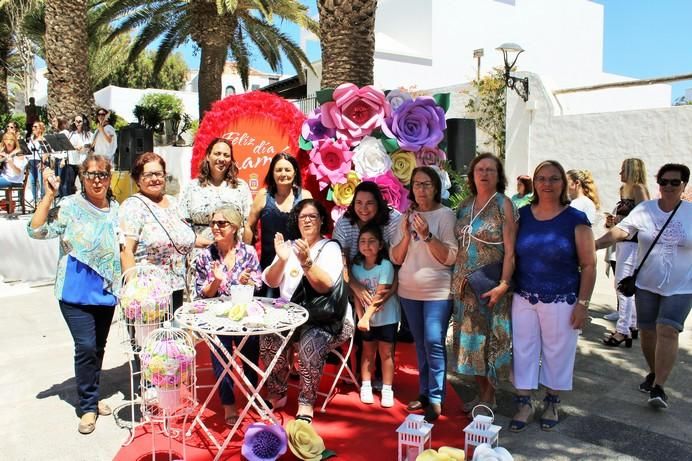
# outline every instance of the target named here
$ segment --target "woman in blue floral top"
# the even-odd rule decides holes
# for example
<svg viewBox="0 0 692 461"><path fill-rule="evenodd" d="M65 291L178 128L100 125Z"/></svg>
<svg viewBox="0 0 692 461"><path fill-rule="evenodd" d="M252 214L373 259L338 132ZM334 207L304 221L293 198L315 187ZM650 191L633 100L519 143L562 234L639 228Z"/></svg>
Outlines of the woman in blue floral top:
<svg viewBox="0 0 692 461"><path fill-rule="evenodd" d="M40 202L28 226L29 236L36 239L60 238L60 255L54 293L59 301L60 309L73 337L75 348L75 376L81 416L78 431L84 434L94 432L97 416L111 414L110 408L99 400L99 380L106 342L110 328L120 282L121 274L117 234L118 222L118 205L110 193L111 165L105 157L91 155L82 163L80 180L84 193L69 196L62 200L58 209L49 212L59 186L59 180L51 169L45 169L43 179L46 193Z"/></svg>
<svg viewBox="0 0 692 461"><path fill-rule="evenodd" d="M230 295L231 286L240 284L245 285L253 285L257 291L261 286L261 269L255 249L241 241L244 219L238 209L232 206L222 206L211 214L209 220L214 243L200 252L196 262L197 275L195 285L196 294L200 297L207 298L223 295ZM219 387L219 394L224 410L225 423L232 427L236 422L238 417L231 376L226 375ZM258 364L259 354L259 337L254 335L247 338L242 353L254 363ZM239 337L221 335L220 339L226 349L230 350L233 342L236 346L240 341ZM244 363L244 371L248 379L253 385L257 385L257 374L250 366ZM217 378L222 374L223 367L212 353L211 358L214 371Z"/></svg>

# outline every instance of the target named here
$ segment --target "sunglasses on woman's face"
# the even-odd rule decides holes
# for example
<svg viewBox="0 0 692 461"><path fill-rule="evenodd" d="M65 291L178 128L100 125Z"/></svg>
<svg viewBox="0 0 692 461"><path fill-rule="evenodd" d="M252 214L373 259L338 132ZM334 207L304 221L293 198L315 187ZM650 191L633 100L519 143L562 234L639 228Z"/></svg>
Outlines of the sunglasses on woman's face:
<svg viewBox="0 0 692 461"><path fill-rule="evenodd" d="M682 184L682 180L680 179L668 179L662 178L657 181L657 183L661 186L668 186L669 184L674 187L678 187Z"/></svg>
<svg viewBox="0 0 692 461"><path fill-rule="evenodd" d="M98 179L101 181L103 181L109 178L110 178L110 173L103 171L98 171L94 172L85 172L84 174L84 178L91 181Z"/></svg>
<svg viewBox="0 0 692 461"><path fill-rule="evenodd" d="M210 227L218 227L219 229L223 229L227 227L231 224L229 221L221 220L214 220L210 221Z"/></svg>

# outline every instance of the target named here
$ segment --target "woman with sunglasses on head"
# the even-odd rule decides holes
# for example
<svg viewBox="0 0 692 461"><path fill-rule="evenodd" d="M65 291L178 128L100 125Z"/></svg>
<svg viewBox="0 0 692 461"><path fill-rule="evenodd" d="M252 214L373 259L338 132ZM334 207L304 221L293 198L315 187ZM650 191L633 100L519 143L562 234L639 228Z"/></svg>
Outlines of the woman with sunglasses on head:
<svg viewBox="0 0 692 461"><path fill-rule="evenodd" d="M278 153L272 159L264 180L265 188L258 191L250 210L247 225L245 243L253 243L258 233L258 223L261 227L261 242L260 263L261 267L267 268L275 258L274 237L277 232L284 233L287 239L295 239L298 235L291 235L287 234L289 216L294 206L303 199L312 198L311 193L303 188L299 166L297 160L287 153ZM263 285L261 293L270 297L278 297L278 291Z"/></svg>
<svg viewBox="0 0 692 461"><path fill-rule="evenodd" d="M89 127L89 122L85 114L81 114L74 117L68 138L75 151L68 152L67 163L61 172L61 196L73 195L76 191L76 181L79 170L79 166L90 150L93 137Z"/></svg>
<svg viewBox="0 0 692 461"><path fill-rule="evenodd" d="M80 417L78 431L84 435L94 431L97 417L111 414L110 408L99 400L99 383L106 342L117 302L121 273L117 233L118 225L118 205L110 193L111 164L102 156L88 156L81 166L82 193L63 199L56 211L49 212L56 194L59 181L48 167L44 172L44 185L46 193L40 202L28 226L28 233L32 238L41 239L60 238L60 252L55 287L55 292L63 316L73 337L75 348L74 365Z"/></svg>
<svg viewBox="0 0 692 461"><path fill-rule="evenodd" d="M161 267L168 276L168 283L173 292L173 311L181 306L184 300L184 291L186 286L185 257L192 249L195 243L195 232L186 224L176 198L165 193L166 181L166 164L163 158L151 151L138 156L132 166L131 175L140 191L122 202L120 213L120 228L125 239L120 253L124 272L137 264L151 264Z"/></svg>
<svg viewBox="0 0 692 461"><path fill-rule="evenodd" d="M44 135L45 133L45 123L36 120L31 126L31 134L27 145L29 149L29 188L32 192L32 195L37 202L43 195L44 190L42 184L42 174L44 165L49 155L45 152L46 148Z"/></svg>
<svg viewBox="0 0 692 461"><path fill-rule="evenodd" d="M255 248L242 242L241 237L244 221L239 211L233 206L224 205L216 209L209 217L209 225L215 242L201 251L196 260L196 271L195 292L198 297L207 298L222 296L230 296L232 285L252 285L257 291L261 285L261 270ZM226 425L233 427L238 419L238 415L233 390L233 380L227 374L219 387L219 394L224 410L224 418ZM243 354L257 366L259 359L259 335L249 335L243 348ZM228 352L240 343L241 338L236 336L220 335L219 338ZM257 386L257 374L248 364L243 363L244 373L253 386ZM217 379L223 371L223 367L212 352L211 357L214 372Z"/></svg>
<svg viewBox="0 0 692 461"><path fill-rule="evenodd" d="M623 242L636 233L638 249L636 280L636 303L638 326L641 331L641 347L649 369L649 373L638 389L649 394L648 404L657 408L668 408L668 398L663 388L676 361L679 334L683 329L685 321L692 305L692 203L682 200L682 195L689 182L690 170L685 164L665 164L659 170L656 176L661 199L644 201L634 208L607 233L596 241L597 249L605 248L616 242Z"/></svg>

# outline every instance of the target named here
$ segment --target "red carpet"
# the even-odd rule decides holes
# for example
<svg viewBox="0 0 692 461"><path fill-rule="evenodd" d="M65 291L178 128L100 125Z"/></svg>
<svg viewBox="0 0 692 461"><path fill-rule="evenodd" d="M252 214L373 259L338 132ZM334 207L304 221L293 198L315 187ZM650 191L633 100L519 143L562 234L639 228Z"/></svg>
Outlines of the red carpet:
<svg viewBox="0 0 692 461"><path fill-rule="evenodd" d="M354 461L397 460L397 438L396 429L403 421L408 413L405 408L407 403L418 396L418 374L415 358L415 351L412 344L398 344L396 358L397 369L394 380L395 404L393 408L385 409L380 407L378 393L373 405L362 404L354 386L343 384L327 407L327 412L323 414L316 410L313 426L323 439L327 448L337 453L336 459ZM470 421L463 415L461 401L449 384L443 414L435 423L432 433L433 449L445 445L463 447L463 429ZM121 448L114 459L118 461L141 461L152 460L152 437L148 426L138 428L135 438L131 445ZM186 439L186 461L211 460L215 454L214 447L206 438L202 431L195 428L191 437ZM227 430L223 424L220 402L215 398L207 409L205 422L211 430L227 434ZM297 389L289 387L289 405L276 413L285 422L294 418L297 406ZM242 442L242 427L224 453L223 460L241 460L240 449ZM168 459L168 439L161 434L155 434L154 439L157 454L156 460ZM209 353L206 347L199 347L198 367L204 367L209 361ZM175 439L172 443L173 451L182 459L182 443ZM199 377L203 383L213 382L210 373ZM289 450L282 460L296 460ZM323 385L327 385L328 378L324 378ZM246 424L253 422L246 419Z"/></svg>

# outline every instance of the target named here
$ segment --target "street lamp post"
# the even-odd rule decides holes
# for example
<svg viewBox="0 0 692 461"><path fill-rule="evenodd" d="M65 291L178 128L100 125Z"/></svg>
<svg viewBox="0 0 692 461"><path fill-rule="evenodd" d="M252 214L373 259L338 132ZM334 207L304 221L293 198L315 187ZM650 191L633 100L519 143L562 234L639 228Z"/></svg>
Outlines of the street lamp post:
<svg viewBox="0 0 692 461"><path fill-rule="evenodd" d="M512 89L526 102L529 96L529 81L527 76L523 78L514 76L511 75L511 71L514 67L519 56L524 50L522 47L515 43L506 42L496 48L496 50L503 52L505 71L504 76L506 87Z"/></svg>

